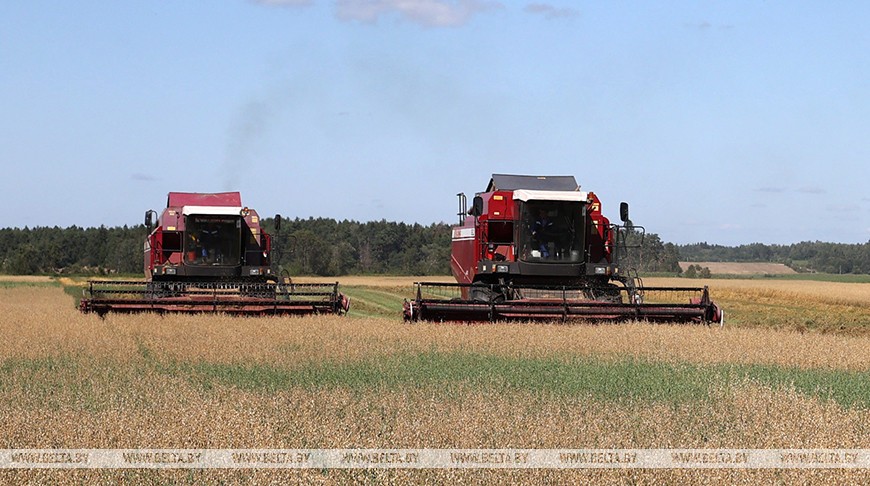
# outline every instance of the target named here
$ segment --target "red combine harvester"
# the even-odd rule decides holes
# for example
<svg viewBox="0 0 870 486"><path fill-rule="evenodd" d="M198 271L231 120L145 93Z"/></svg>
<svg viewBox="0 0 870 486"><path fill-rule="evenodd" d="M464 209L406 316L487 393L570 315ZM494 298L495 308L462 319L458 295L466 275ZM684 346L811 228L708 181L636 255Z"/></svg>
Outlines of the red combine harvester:
<svg viewBox="0 0 870 486"><path fill-rule="evenodd" d="M257 212L242 205L239 192L211 193L170 192L168 196L167 206L152 231L154 210L145 213L145 224L149 231L144 247L144 264L146 281L90 281L80 304L81 312L103 315L109 312L163 312L188 313L217 312L240 315L295 315L319 313L345 313L348 309L348 299L339 292L338 283L324 284L294 284L287 278L278 279L271 267L272 238L262 230ZM276 215L276 226L280 227L281 217Z"/></svg>
<svg viewBox="0 0 870 486"><path fill-rule="evenodd" d="M460 192L460 225L453 228L451 267L457 283L416 283L416 299L404 303L405 320L452 321L544 320L640 320L664 322L723 323L723 312L710 300L708 288L644 287L636 271L623 269L617 260L626 252L628 235L642 238L644 228L630 224L627 203L620 204L620 215L624 225L614 225L603 215L600 200L594 193L581 191L573 176L534 176L494 174L485 192L476 194L469 211L465 195Z"/></svg>

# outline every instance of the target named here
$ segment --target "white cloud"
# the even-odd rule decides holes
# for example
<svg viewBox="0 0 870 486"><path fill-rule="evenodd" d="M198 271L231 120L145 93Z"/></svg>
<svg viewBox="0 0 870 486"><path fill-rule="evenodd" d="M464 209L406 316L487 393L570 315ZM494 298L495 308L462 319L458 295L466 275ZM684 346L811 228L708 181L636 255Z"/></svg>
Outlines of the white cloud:
<svg viewBox="0 0 870 486"><path fill-rule="evenodd" d="M455 1L441 0L337 0L336 5L336 16L342 20L375 23L383 16L394 14L405 20L411 21L427 27L453 27L463 25L475 14L490 10L503 8L502 3L480 0L459 0Z"/></svg>
<svg viewBox="0 0 870 486"><path fill-rule="evenodd" d="M580 14L578 10L568 7L557 7L544 3L531 3L525 7L524 11L531 14L542 15L547 19L568 18L578 17Z"/></svg>
<svg viewBox="0 0 870 486"><path fill-rule="evenodd" d="M724 24L714 25L704 19L703 21L690 23L685 23L684 25L686 28L695 29L703 31L708 30L715 27L720 30L730 30L734 28L734 26L729 24Z"/></svg>

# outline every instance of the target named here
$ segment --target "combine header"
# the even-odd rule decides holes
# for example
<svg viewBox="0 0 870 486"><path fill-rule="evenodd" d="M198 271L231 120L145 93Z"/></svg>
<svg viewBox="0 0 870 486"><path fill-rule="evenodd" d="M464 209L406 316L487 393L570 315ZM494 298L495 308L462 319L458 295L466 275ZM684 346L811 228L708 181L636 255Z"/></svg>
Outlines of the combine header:
<svg viewBox="0 0 870 486"><path fill-rule="evenodd" d="M559 321L585 319L601 321L642 320L659 322L722 323L723 312L710 300L708 288L644 287L636 272L623 270L618 261L626 246L626 236L631 232L642 235L643 228L631 225L626 202L619 207L622 226L613 224L602 214L600 201L594 193L581 191L573 176L531 176L494 174L485 192L476 195L469 210L465 194L459 194L460 224L452 229L451 269L458 283L416 283L416 298L404 303L404 320L455 321L536 320Z"/></svg>
<svg viewBox="0 0 870 486"><path fill-rule="evenodd" d="M239 192L215 193L191 193L171 192L168 196L167 206L152 231L154 211L146 211L145 224L149 231L144 247L144 264L146 281L89 281L79 308L84 313L132 312L187 313L218 312L240 315L294 315L320 313L345 313L349 306L347 298L338 292L338 284L299 284L275 276L271 267L272 238L261 229L259 215L253 210L242 206ZM280 216L276 216L276 225L280 226Z"/></svg>

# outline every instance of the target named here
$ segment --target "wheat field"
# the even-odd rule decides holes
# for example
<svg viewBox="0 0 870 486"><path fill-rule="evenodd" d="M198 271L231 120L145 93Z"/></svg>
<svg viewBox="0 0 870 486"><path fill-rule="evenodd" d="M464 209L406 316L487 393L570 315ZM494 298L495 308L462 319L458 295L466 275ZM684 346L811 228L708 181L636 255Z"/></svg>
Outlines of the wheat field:
<svg viewBox="0 0 870 486"><path fill-rule="evenodd" d="M870 448L870 336L860 332L835 332L779 325L704 326L496 324L492 325L404 324L397 308L395 317L234 318L222 316L82 315L62 288L24 283L0 288L0 448L708 448ZM785 470L643 470L569 471L551 470L199 471L23 471L0 471L4 482L233 483L355 482L578 483L601 481L633 484L747 482L861 482L867 471ZM715 293L728 302L770 302L787 307L797 304L814 309L864 309L870 299L857 284L837 284L835 302L827 286L800 282L715 281ZM341 279L350 294L360 285L359 296L408 286L417 279Z"/></svg>

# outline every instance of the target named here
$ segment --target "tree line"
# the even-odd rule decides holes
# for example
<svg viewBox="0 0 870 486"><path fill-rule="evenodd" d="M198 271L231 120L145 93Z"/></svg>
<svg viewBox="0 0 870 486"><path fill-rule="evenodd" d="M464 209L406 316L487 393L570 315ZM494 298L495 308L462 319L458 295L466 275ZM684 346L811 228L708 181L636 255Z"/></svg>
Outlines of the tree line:
<svg viewBox="0 0 870 486"><path fill-rule="evenodd" d="M446 222L427 225L390 222L385 220L368 222L340 221L331 218L285 219L277 231L273 218L262 219L263 229L273 237L273 266L291 275L308 275L331 276L363 274L420 275L450 275L450 227ZM85 228L74 226L66 228L48 227L0 229L0 272L10 274L141 274L143 270L143 245L147 234L146 227L136 226ZM643 271L678 272L678 254L674 245L664 243L655 235L646 235L642 247L632 248L622 261Z"/></svg>
<svg viewBox="0 0 870 486"><path fill-rule="evenodd" d="M681 270L679 265L680 255L676 246L671 243L664 243L656 233L646 233L642 231L629 229L624 229L619 232L617 238L622 242L616 246L623 249L618 251L617 258L621 266L635 269L641 272L651 272L679 274Z"/></svg>
<svg viewBox="0 0 870 486"><path fill-rule="evenodd" d="M333 276L360 274L422 275L449 275L451 226L443 222L427 225L380 221L364 222L318 218L283 220L279 231L275 231L274 219L263 219L264 230L273 235L273 264L291 275L310 275ZM143 274L143 245L147 232L143 225L136 226L85 228L73 227L0 228L0 272L8 274ZM679 261L782 262L799 271L870 274L870 244L845 244L806 242L790 245L766 245L758 243L733 247L702 243L679 245L663 242L657 234L623 230L621 235L629 249L619 253L620 264L645 272L680 273Z"/></svg>
<svg viewBox="0 0 870 486"><path fill-rule="evenodd" d="M331 276L357 274L433 275L449 274L451 229L446 223L439 223L428 225L389 222L385 220L361 223L347 220L339 221L329 218L283 220L277 232L272 219L263 220L265 229L273 235L273 263L292 275L310 275Z"/></svg>
<svg viewBox="0 0 870 486"><path fill-rule="evenodd" d="M383 221L368 222L342 221L326 218L283 220L280 229L276 232L273 218L262 219L264 230L273 236L273 265L292 275L320 275L324 276L358 274L439 275L449 273L450 251L450 226L442 223L427 226ZM8 274L143 274L144 242L148 232L143 225L135 226L87 228L71 227L0 228L0 272Z"/></svg>
<svg viewBox="0 0 870 486"><path fill-rule="evenodd" d="M863 244L849 244L822 242L812 242L807 241L788 245L781 245L756 243L732 247L703 243L699 243L677 246L684 261L749 262L763 262L782 263L800 272L814 272L838 274L870 274L870 241Z"/></svg>
<svg viewBox="0 0 870 486"><path fill-rule="evenodd" d="M24 275L38 274L79 273L142 273L144 260L143 249L146 232L145 226L84 228L73 226L66 228L55 227L18 228L0 228L0 269L1 273Z"/></svg>

